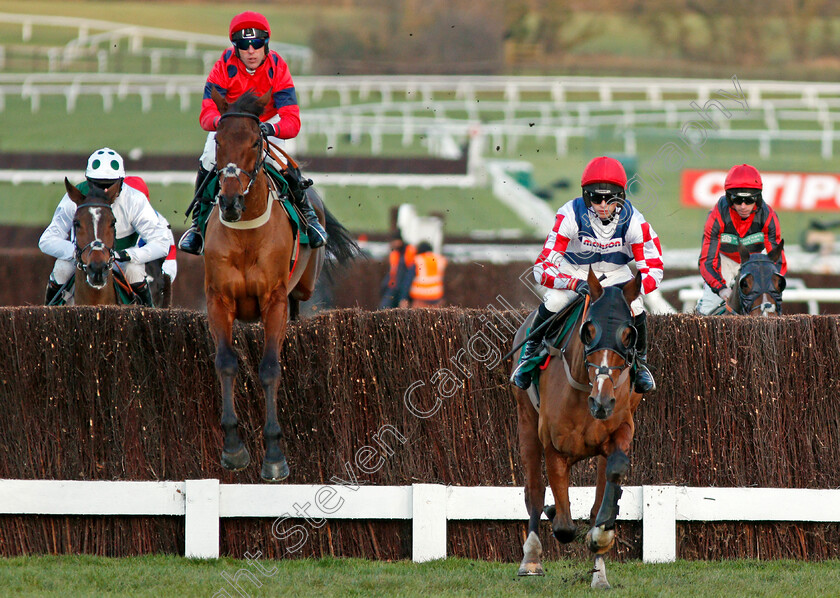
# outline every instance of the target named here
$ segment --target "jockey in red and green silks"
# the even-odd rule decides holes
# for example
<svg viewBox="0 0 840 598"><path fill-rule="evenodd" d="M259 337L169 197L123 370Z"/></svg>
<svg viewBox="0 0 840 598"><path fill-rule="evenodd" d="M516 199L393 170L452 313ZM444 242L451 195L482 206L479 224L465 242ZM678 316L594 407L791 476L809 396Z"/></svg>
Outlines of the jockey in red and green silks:
<svg viewBox="0 0 840 598"><path fill-rule="evenodd" d="M266 18L259 13L247 11L233 17L229 29L229 36L233 46L225 50L213 67L206 81L199 120L201 127L209 133L201 158L196 184L196 195L202 185L207 186L206 177L216 169L215 150L215 134L221 115L210 94L214 87L230 105L247 91L259 97L270 91L271 99L260 118L260 128L264 136L282 147L282 140L297 137L301 127L299 110L294 84L286 62L276 51L269 51L270 27ZM204 191L193 211L193 224L180 240L179 249L199 256L203 251L203 229L211 210L215 190ZM298 180L289 182L292 198L304 214L311 248L325 245L327 235ZM280 171L283 167L269 157L266 161ZM294 172L286 176L295 176Z"/></svg>

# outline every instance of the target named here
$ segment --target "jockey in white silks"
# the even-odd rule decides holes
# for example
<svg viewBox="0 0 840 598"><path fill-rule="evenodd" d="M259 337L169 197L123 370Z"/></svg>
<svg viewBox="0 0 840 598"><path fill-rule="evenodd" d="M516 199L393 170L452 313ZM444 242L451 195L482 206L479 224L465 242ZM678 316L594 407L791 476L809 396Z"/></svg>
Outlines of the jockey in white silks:
<svg viewBox="0 0 840 598"><path fill-rule="evenodd" d="M91 184L105 190L118 181L121 187L112 207L116 222L115 267L120 267L132 289L146 305L153 306L151 294L145 275L145 263L164 257L168 254L172 238L171 233L162 222L143 193L123 183L125 177L124 162L117 152L107 147L94 151L89 158L85 173L86 181L78 186L85 194ZM68 282L76 270L75 255L75 240L73 236L73 223L77 207L66 193L62 198L49 225L40 237L39 246L42 252L57 259L46 289L46 303L50 304L64 284ZM137 244L142 236L145 243L142 247Z"/></svg>

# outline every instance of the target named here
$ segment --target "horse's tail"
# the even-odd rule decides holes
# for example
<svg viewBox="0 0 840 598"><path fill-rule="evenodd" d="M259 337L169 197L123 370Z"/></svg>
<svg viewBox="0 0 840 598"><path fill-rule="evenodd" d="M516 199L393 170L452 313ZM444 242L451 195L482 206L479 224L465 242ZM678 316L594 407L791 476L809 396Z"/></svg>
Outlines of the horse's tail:
<svg viewBox="0 0 840 598"><path fill-rule="evenodd" d="M325 206L324 209L326 224L326 231L328 235L326 250L328 269L333 270L338 267L342 267L347 265L353 260L363 255L360 247L347 230Z"/></svg>

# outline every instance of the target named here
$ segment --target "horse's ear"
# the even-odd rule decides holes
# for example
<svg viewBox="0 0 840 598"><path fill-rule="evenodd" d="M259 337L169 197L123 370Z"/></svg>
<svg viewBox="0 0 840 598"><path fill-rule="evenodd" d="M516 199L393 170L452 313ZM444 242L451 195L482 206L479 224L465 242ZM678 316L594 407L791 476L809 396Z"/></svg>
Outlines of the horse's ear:
<svg viewBox="0 0 840 598"><path fill-rule="evenodd" d="M73 202L78 205L84 202L85 197L83 193L77 188L69 182L69 181L65 176L65 187L68 195Z"/></svg>
<svg viewBox="0 0 840 598"><path fill-rule="evenodd" d="M597 276L590 265L588 274L587 279L587 283L590 288L590 294L593 301L598 299L603 293L603 289Z"/></svg>
<svg viewBox="0 0 840 598"><path fill-rule="evenodd" d="M738 249L739 254L740 258L742 264L750 259L750 254L748 248L739 242Z"/></svg>
<svg viewBox="0 0 840 598"><path fill-rule="evenodd" d="M768 253L768 258L773 262L777 262L781 256L783 250L784 244L783 238L776 247Z"/></svg>
<svg viewBox="0 0 840 598"><path fill-rule="evenodd" d="M228 108L228 104L227 102L218 91L215 86L211 86L211 98L214 102L219 110L220 114L226 113Z"/></svg>
<svg viewBox="0 0 840 598"><path fill-rule="evenodd" d="M636 276L632 280L625 284L622 291L625 299L629 306L640 294L642 289L642 276L641 272L637 272Z"/></svg>
<svg viewBox="0 0 840 598"><path fill-rule="evenodd" d="M257 104L262 108L264 108L268 103L271 99L271 90L268 90L266 93L257 100Z"/></svg>

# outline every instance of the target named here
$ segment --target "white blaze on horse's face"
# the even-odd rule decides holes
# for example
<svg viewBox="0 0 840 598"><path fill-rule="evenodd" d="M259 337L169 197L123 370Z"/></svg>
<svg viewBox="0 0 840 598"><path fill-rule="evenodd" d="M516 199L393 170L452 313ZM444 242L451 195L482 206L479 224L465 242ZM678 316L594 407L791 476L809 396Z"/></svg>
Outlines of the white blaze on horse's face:
<svg viewBox="0 0 840 598"><path fill-rule="evenodd" d="M595 387L599 396L603 391L603 386L604 382L611 379L608 373L598 373L596 377ZM605 367L609 366L607 358L609 353L605 350L602 354L602 359L599 365Z"/></svg>
<svg viewBox="0 0 840 598"><path fill-rule="evenodd" d="M98 231L100 216L101 218L101 208L88 208L91 214L92 220L92 228L94 236L94 242L102 243L99 237L99 229Z"/></svg>
<svg viewBox="0 0 840 598"><path fill-rule="evenodd" d="M775 314L777 310L777 306L773 300L768 294L764 294L761 298L761 302L760 309L762 317L770 316L771 314Z"/></svg>

